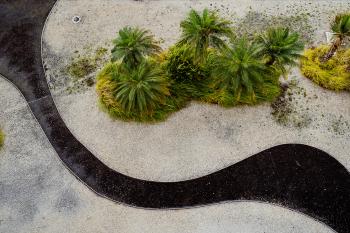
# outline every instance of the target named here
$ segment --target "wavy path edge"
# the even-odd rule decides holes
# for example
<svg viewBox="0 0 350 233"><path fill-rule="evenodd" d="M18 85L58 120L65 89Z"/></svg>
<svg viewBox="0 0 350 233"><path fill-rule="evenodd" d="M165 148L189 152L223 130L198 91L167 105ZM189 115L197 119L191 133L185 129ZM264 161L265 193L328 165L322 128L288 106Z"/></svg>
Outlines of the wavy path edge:
<svg viewBox="0 0 350 233"><path fill-rule="evenodd" d="M41 57L42 43L42 33L48 17L56 2L52 0L45 2L50 6L43 9L43 0L35 1L25 1L21 0L14 3L5 3L0 6L8 4L14 6L14 15L22 13L20 4L39 4L41 15L35 15L38 21L33 27L23 28L23 22L16 22L10 26L11 30L5 32L0 39L15 39L12 44L5 44L5 61L9 67L9 71L0 65L0 73L11 83L16 87L26 100L29 108L63 163L78 179L97 194L113 201L143 208L182 208L207 205L220 202L231 201L253 201L273 203L308 215L327 224L339 232L349 232L350 226L350 200L350 175L346 168L325 152L305 145L288 144L270 148L236 164L219 171L197 179L177 182L154 182L131 178L109 168L99 160L78 141L71 133L59 115L47 84ZM15 46L22 50L21 44L16 42L26 43L27 36L23 37L22 33L32 35L32 43L36 50L25 55L35 61L31 63L18 64L16 54L7 51ZM320 169L312 172L300 168L300 164L311 169ZM22 75L14 75L9 72L12 68L15 73L25 71ZM25 77L30 77L30 82L23 82ZM294 176L298 178L293 183L290 179ZM0 62L3 63L4 56L0 54ZM33 31L41 31L33 36ZM0 51L4 49L0 42ZM41 54L38 59L38 48Z"/></svg>

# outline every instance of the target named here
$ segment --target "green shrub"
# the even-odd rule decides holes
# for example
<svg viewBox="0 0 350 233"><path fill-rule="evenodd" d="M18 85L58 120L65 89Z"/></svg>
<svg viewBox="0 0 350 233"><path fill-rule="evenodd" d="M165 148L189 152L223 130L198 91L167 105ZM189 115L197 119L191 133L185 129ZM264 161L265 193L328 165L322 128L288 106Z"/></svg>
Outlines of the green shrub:
<svg viewBox="0 0 350 233"><path fill-rule="evenodd" d="M350 49L338 51L333 57L324 63L320 61L320 58L324 56L330 48L327 46L323 45L316 48L312 48L305 51L304 55L305 59L302 59L301 66L302 73L317 84L325 88L338 91L343 90L350 90L350 73L349 69L350 55Z"/></svg>
<svg viewBox="0 0 350 233"><path fill-rule="evenodd" d="M169 49L168 53L165 56L165 60L163 65L166 72L169 77L173 80L177 82L181 82L198 81L203 79L207 74L203 65L194 62L194 57L193 53L187 44L183 46L175 46Z"/></svg>
<svg viewBox="0 0 350 233"><path fill-rule="evenodd" d="M265 64L260 53L261 48L258 44L249 42L245 39L241 39L234 42L231 46L224 49L218 54L214 55L211 59L213 60L214 67L211 74L217 87L220 91L218 96L220 100L229 93L234 96L231 105L235 105L236 103L253 104L261 100L272 97L279 94L277 90L279 89L278 79L272 69ZM270 90L274 90L271 93Z"/></svg>
<svg viewBox="0 0 350 233"><path fill-rule="evenodd" d="M112 56L111 61L115 62L119 60L126 65L131 68L135 68L143 61L144 57L149 56L156 54L161 51L161 48L158 41L156 41L150 31L138 28L139 27L123 27L118 33L118 37L113 41L114 47L111 52L112 52Z"/></svg>
<svg viewBox="0 0 350 233"><path fill-rule="evenodd" d="M114 63L108 63L100 72L97 77L97 82L96 89L99 96L99 101L101 108L109 114L112 118L127 121L151 122L156 121L163 121L168 117L170 113L177 111L182 108L186 105L187 101L180 98L179 99L171 96L165 98L168 94L166 90L165 91L161 101L153 105L151 111L138 111L140 110L128 111L123 105L121 101L116 98L116 90L118 90L118 86L122 84L123 82L120 83L118 78L121 72L123 72L120 64ZM162 78L161 82L163 83L161 89L168 87L167 81ZM159 86L157 83L157 89Z"/></svg>
<svg viewBox="0 0 350 233"><path fill-rule="evenodd" d="M231 26L232 22L223 18L219 16L218 12L205 9L200 13L192 9L189 13L186 19L182 21L180 25L182 30L181 40L177 43L181 45L187 44L193 48L195 61L197 63L201 63L206 60L209 51L208 48L214 48L219 49L226 46L225 38L229 38L233 37L233 32Z"/></svg>
<svg viewBox="0 0 350 233"><path fill-rule="evenodd" d="M0 149L4 146L5 136L5 135L1 129L0 130Z"/></svg>
<svg viewBox="0 0 350 233"><path fill-rule="evenodd" d="M166 96L170 96L169 87L169 81L165 78L164 74L160 68L149 62L144 61L134 69L132 69L123 65L121 71L115 75L113 77L117 84L115 91L115 97L125 112L137 112L140 114L148 114L154 110L157 107L165 102Z"/></svg>
<svg viewBox="0 0 350 233"><path fill-rule="evenodd" d="M260 44L244 39L234 41L230 22L218 16L216 12L204 10L202 14L192 10L186 20L181 22L182 32L181 40L167 51L160 53L160 47L156 44L153 36L147 30L127 28L122 29L119 33L119 37L114 41L115 46L112 52L112 60L97 75L97 91L101 107L113 118L129 121L153 122L165 120L172 113L184 107L192 100L196 100L228 107L240 104L255 104L265 101L274 101L282 92L278 81L281 74L281 68L276 65L282 66L291 65L300 55L294 55L295 47L282 55L277 50L272 54L274 62L267 63ZM285 49L298 40L298 36L294 33L291 37L287 28L283 34L284 38L277 38L278 43L282 40ZM275 39L275 32L269 39ZM227 45L228 40L231 44Z"/></svg>
<svg viewBox="0 0 350 233"><path fill-rule="evenodd" d="M266 101L273 101L279 96L281 91L278 80L280 74L275 73L260 60L254 52L253 56L259 69L252 74L256 75L262 70L264 74L259 82L253 82L249 85L253 92L246 91L244 86L238 100L236 93L230 89L221 88L217 86L218 79L211 77L209 71L214 69L218 64L214 62L211 58L218 56L215 51L210 51L211 56L204 64L200 65L193 62L191 52L185 47L173 47L169 51L147 59L154 64L160 64L159 67L153 67L156 71L160 67L168 76L168 86L169 92L165 93L159 102L155 97L156 103L151 105L146 111L141 111L135 101L129 105L129 99L130 87L137 85L137 80L134 76L143 73L136 69L125 69L123 65L119 63L109 63L98 73L96 89L99 97L100 106L113 118L128 121L151 122L163 121L172 113L177 111L184 107L192 100L196 100L209 103L218 104L224 107L231 107L240 104L254 104ZM123 93L124 99L116 96L118 91L125 91L121 89L121 85L128 86L128 90ZM236 79L236 75L232 73L232 78ZM243 44L241 53L246 47Z"/></svg>

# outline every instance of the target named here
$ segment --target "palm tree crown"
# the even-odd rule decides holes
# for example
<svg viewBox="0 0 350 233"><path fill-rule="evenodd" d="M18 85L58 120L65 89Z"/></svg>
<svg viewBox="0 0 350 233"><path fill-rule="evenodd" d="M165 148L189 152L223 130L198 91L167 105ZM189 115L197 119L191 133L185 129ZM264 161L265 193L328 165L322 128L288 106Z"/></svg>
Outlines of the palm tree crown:
<svg viewBox="0 0 350 233"><path fill-rule="evenodd" d="M203 62L207 56L208 52L207 50L210 46L216 48L221 48L225 46L225 42L222 37L231 37L232 35L231 22L227 20L220 18L216 12L204 9L201 16L196 10L191 10L188 16L185 20L181 22L182 34L179 44L188 44L194 48L194 52L195 56L197 62Z"/></svg>
<svg viewBox="0 0 350 233"><path fill-rule="evenodd" d="M128 112L136 112L141 114L146 113L152 112L152 110L164 101L166 96L170 95L169 88L168 90L169 84L168 80L164 77L163 72L153 64L147 61L143 61L135 68L124 67L120 73L115 78L117 82L117 87L115 91L115 95L116 99L120 104L123 109Z"/></svg>
<svg viewBox="0 0 350 233"><path fill-rule="evenodd" d="M336 38L332 44L327 54L324 55L321 59L322 63L327 61L334 56L335 52L340 48L345 38L350 37L350 13L345 13L347 14L341 14L337 15L331 25L331 28Z"/></svg>
<svg viewBox="0 0 350 233"><path fill-rule="evenodd" d="M268 69L264 63L260 58L261 51L261 47L254 43L250 43L244 38L233 43L232 47L228 47L222 50L221 54L214 55L213 59L214 65L214 69L212 74L219 87L232 91L239 102L242 91L245 91L253 99L255 98L254 87L255 85L263 83L264 79L269 73Z"/></svg>
<svg viewBox="0 0 350 233"><path fill-rule="evenodd" d="M148 30L139 29L138 28L125 27L119 31L119 36L114 41L113 39L114 47L111 52L112 52L112 61L122 60L123 63L130 67L135 67L142 62L144 56L152 55L162 50L158 45L158 43L150 33Z"/></svg>
<svg viewBox="0 0 350 233"><path fill-rule="evenodd" d="M285 70L285 65L292 66L296 65L296 60L302 56L301 53L304 49L304 45L299 39L299 33L290 33L289 28L284 28L278 27L280 28L270 28L264 33L258 36L257 42L263 47L262 53L267 57L266 65L274 65L278 67L284 74Z"/></svg>
<svg viewBox="0 0 350 233"><path fill-rule="evenodd" d="M350 37L350 13L346 14L343 14L337 15L335 19L332 23L331 28L333 32L336 36L343 37Z"/></svg>

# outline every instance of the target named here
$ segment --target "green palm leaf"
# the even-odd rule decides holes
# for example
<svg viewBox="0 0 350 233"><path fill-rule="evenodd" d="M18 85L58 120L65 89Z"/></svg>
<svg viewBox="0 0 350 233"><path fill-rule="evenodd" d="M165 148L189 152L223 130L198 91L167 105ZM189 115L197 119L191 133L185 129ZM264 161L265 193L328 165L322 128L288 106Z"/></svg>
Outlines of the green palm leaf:
<svg viewBox="0 0 350 233"><path fill-rule="evenodd" d="M196 10L191 10L188 16L185 20L181 22L182 34L180 42L179 40L179 45L187 44L193 47L195 58L197 62L203 62L207 56L209 47L220 48L225 47L224 37L232 37L233 33L231 27L231 22L219 17L216 12L205 9L200 16Z"/></svg>
<svg viewBox="0 0 350 233"><path fill-rule="evenodd" d="M158 53L161 49L158 44L153 35L151 35L149 31L137 28L125 27L119 31L118 37L113 41L114 47L111 52L112 52L112 61L122 60L120 61L130 67L135 67L142 62L144 56L149 56Z"/></svg>
<svg viewBox="0 0 350 233"><path fill-rule="evenodd" d="M344 13L346 14L341 14L337 15L331 24L331 28L336 38L332 44L328 52L321 58L321 62L325 62L332 58L337 51L342 45L343 41L348 37L350 37L350 13Z"/></svg>
<svg viewBox="0 0 350 233"><path fill-rule="evenodd" d="M129 112L133 112L141 114L146 114L151 112L158 106L163 103L164 103L166 96L170 95L169 88L169 84L168 80L164 77L163 72L157 67L153 64L147 61L142 61L136 68L124 67L120 73L118 74L119 76L117 80L117 87L115 91L115 97L124 111Z"/></svg>
<svg viewBox="0 0 350 233"><path fill-rule="evenodd" d="M214 64L212 73L215 83L218 88L230 91L236 96L236 101L240 100L242 92L246 93L253 101L255 97L254 87L263 83L265 78L271 74L268 68L260 58L262 48L257 44L248 42L245 38L233 42L233 45L222 50L220 54L216 54L210 59Z"/></svg>
<svg viewBox="0 0 350 233"><path fill-rule="evenodd" d="M283 73L287 72L286 71L285 66L294 66L298 63L296 61L302 56L301 53L304 49L304 45L299 39L299 35L296 33L291 33L288 28L270 28L264 33L259 36L257 40L260 45L263 49L262 52L266 59L266 64L270 66L274 65L276 67Z"/></svg>

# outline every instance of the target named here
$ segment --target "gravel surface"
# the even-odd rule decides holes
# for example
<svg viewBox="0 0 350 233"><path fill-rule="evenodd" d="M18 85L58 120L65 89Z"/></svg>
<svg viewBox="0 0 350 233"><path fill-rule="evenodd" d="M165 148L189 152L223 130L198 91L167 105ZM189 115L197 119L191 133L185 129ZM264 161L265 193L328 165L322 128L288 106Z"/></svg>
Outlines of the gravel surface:
<svg viewBox="0 0 350 233"><path fill-rule="evenodd" d="M283 15L308 14L308 23L315 27L304 33L311 33L315 44L325 40L324 33L328 30L329 20L335 13L350 9L350 3L346 1L242 1L131 1L93 0L89 1L75 0L59 0L47 22L43 35L43 56L47 77L60 113L67 125L76 137L100 159L110 167L124 174L138 178L159 181L178 181L203 176L233 164L271 146L287 143L302 143L319 148L329 153L350 170L349 150L350 94L344 92L340 93L324 90L302 77L298 69L293 70L289 78L299 82L287 100L294 112L282 123L271 114L273 110L269 103L252 107L244 106L226 109L213 105L201 104L193 102L190 106L173 115L166 122L154 124L127 123L110 119L108 115L101 111L97 105L97 97L94 87L79 87L73 92L67 90L70 86L70 78L62 71L71 61L71 57L91 51L101 46L110 49L111 42L119 29L126 25L139 26L149 29L160 39L164 41L162 45L165 49L179 38L179 23L185 16L191 7L198 9L206 8L219 9L222 14L232 19L237 25L243 20L253 26L265 27L257 22L259 18L246 19L245 14L258 13L268 18ZM81 23L73 24L72 18L76 15L81 16ZM299 25L297 20L294 27Z"/></svg>
<svg viewBox="0 0 350 233"><path fill-rule="evenodd" d="M328 233L335 232L323 224L296 212L280 207L267 204L251 202L236 202L224 203L205 207L179 210L149 210L133 208L114 203L104 198L99 197L81 183L64 167L28 108L24 99L14 87L0 76L0 123L4 128L7 135L6 144L4 150L0 151L0 232L5 233L107 233L111 232L130 233L223 233L228 232L251 233L260 233L264 232L275 233Z"/></svg>

